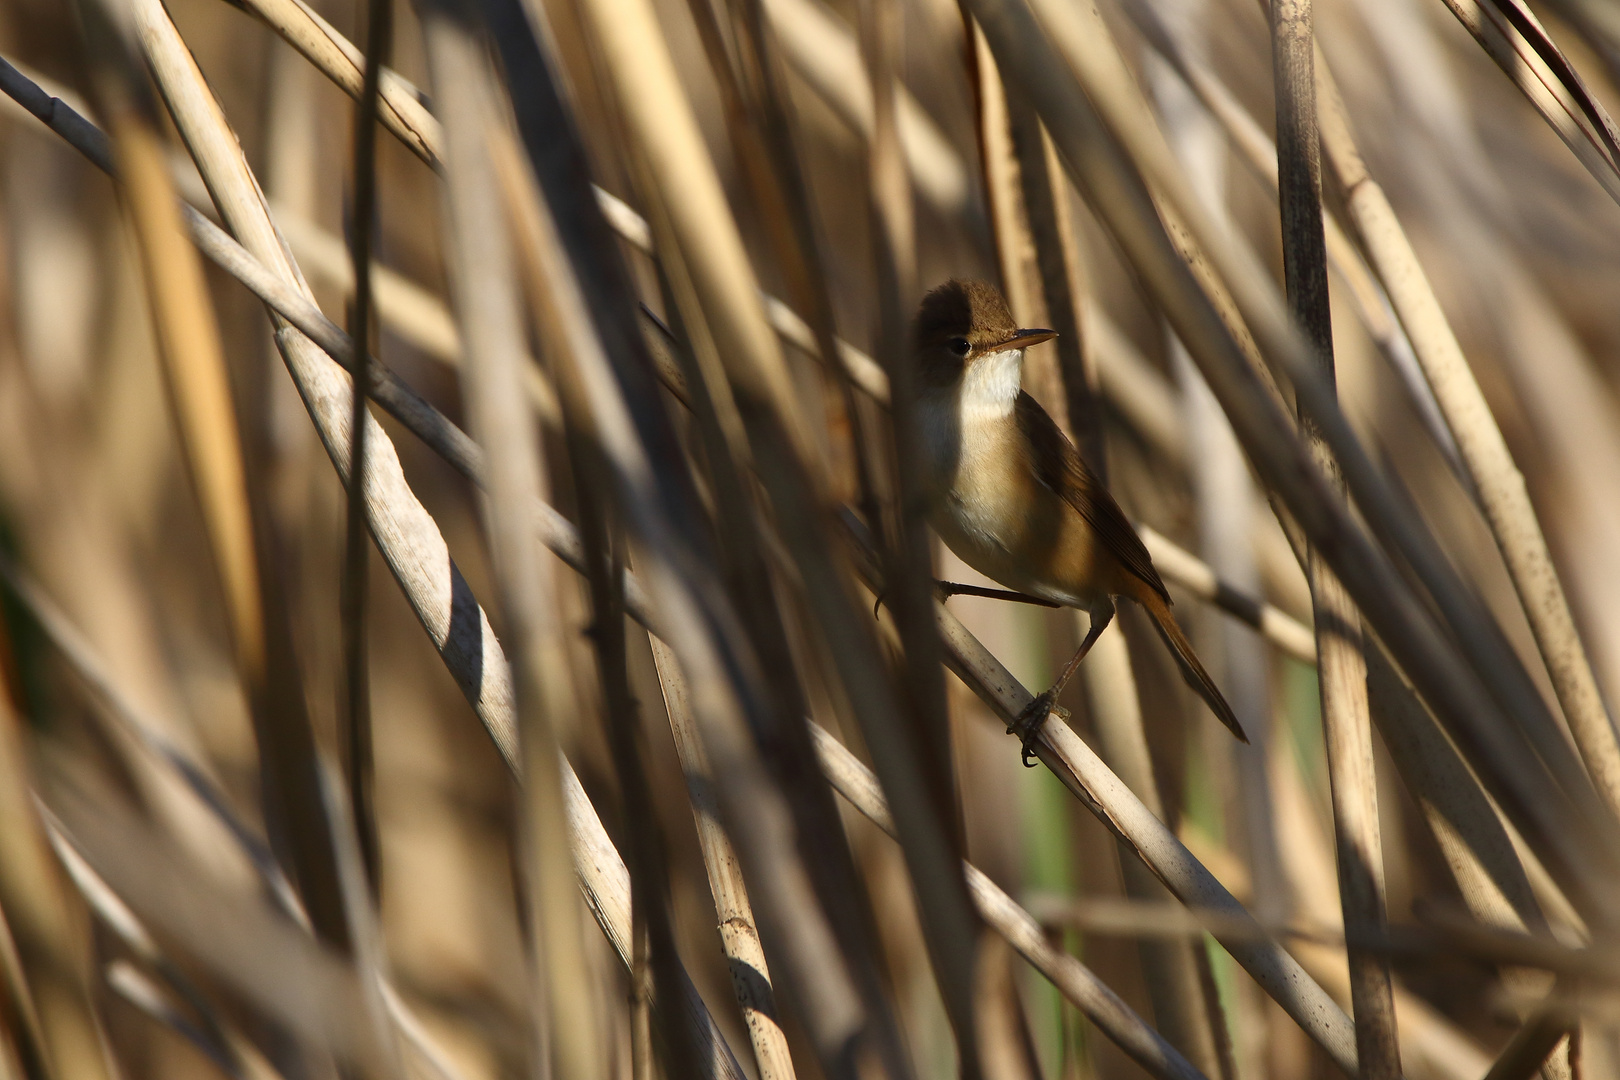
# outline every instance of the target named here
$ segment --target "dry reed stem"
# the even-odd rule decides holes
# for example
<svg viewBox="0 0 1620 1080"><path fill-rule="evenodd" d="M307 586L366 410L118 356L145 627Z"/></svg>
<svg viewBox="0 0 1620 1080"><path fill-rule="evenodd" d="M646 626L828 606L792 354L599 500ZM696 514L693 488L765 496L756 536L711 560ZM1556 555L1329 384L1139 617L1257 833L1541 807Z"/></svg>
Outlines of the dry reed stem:
<svg viewBox="0 0 1620 1080"><path fill-rule="evenodd" d="M730 963L733 989L746 1022L761 1080L791 1080L796 1075L783 1031L780 1026L768 967L735 851L719 820L709 762L691 711L687 690L674 651L657 637L649 636L674 740L684 774L717 915L722 947Z"/></svg>
<svg viewBox="0 0 1620 1080"><path fill-rule="evenodd" d="M1271 780L1277 812L1277 830L1282 866L1304 919L1317 925L1332 925L1339 919L1340 907L1330 841L1321 827L1319 812L1312 806L1297 768L1274 760ZM1395 994L1403 1060L1416 1076L1425 1064L1448 1080L1476 1080L1488 1067L1488 1058L1469 1037L1420 997L1398 986ZM1297 938L1292 951L1302 965L1342 1004L1349 1006L1350 988L1344 952Z"/></svg>
<svg viewBox="0 0 1620 1080"><path fill-rule="evenodd" d="M103 976L108 989L159 1024L172 1030L190 1043L232 1080L247 1080L241 1063L232 1058L230 1047L192 1023L158 983L128 961L116 960L105 966Z"/></svg>
<svg viewBox="0 0 1620 1080"><path fill-rule="evenodd" d="M971 863L962 863L978 913L1104 1033L1154 1077L1188 1079L1205 1076L1123 1002L1082 963L1050 942L1039 922ZM876 776L824 728L812 727L822 768L830 783L858 810L895 839L899 837Z"/></svg>
<svg viewBox="0 0 1620 1080"><path fill-rule="evenodd" d="M1244 907L1066 724L1048 722L1041 727L1035 748L1041 759L1093 814L1147 864L1178 900L1190 907L1214 909L1253 927L1252 934L1264 933ZM1216 931L1213 935L1271 997L1350 1075L1357 1076L1354 1033L1349 1018L1282 947L1269 938L1239 940ZM951 668L1003 719L1015 718L1034 697L941 605L938 616Z"/></svg>
<svg viewBox="0 0 1620 1080"><path fill-rule="evenodd" d="M1314 548L1307 551L1306 566L1311 587L1318 652L1319 695L1332 801L1341 908L1348 937L1381 931L1386 921L1385 879L1367 688L1367 668L1360 616L1345 587ZM1270 16L1278 158L1278 186L1286 293L1290 308L1312 344L1329 386L1335 378L1316 110L1315 43L1312 0L1272 0ZM1394 1080L1401 1072L1389 957L1351 945L1347 948L1359 1067L1368 1080ZM1319 465L1342 492L1333 458L1307 421L1302 426Z"/></svg>
<svg viewBox="0 0 1620 1080"><path fill-rule="evenodd" d="M262 764L276 779L264 787L269 815L290 820L285 832L312 921L325 939L347 947L351 933L331 844L332 834L322 809L307 716L297 714L306 706L293 681L290 637L279 593L265 597L273 660L280 659L286 669L270 673L263 687L264 708L255 708ZM313 298L270 221L264 199L236 137L190 53L158 0L140 0L132 6L136 31L161 94L222 216L252 254L309 300ZM368 442L377 452L365 479L371 530L397 579L413 575L426 587L406 592L441 651L460 650L481 658L501 655L481 610L458 625L452 618L456 591L466 592L434 522L409 491L391 443L367 412ZM275 318L277 345L331 458L346 478L349 464L348 422L352 408L352 386L345 372L332 363L311 340ZM503 678L490 680L491 663L472 661L451 670L479 673L479 685L462 687L475 704L486 690L511 698L504 664L494 668Z"/></svg>
<svg viewBox="0 0 1620 1080"><path fill-rule="evenodd" d="M276 900L280 910L308 931L301 904L261 840L230 810L231 802L209 777L205 767L163 737L158 726L144 718L115 682L86 640L44 594L5 560L0 560L0 575L87 685L106 702L114 719L131 733L156 767L169 771L194 796L202 810L218 820L265 884L265 891ZM564 795L575 876L603 933L628 965L631 927L628 872L569 765L562 760ZM743 1073L695 989L688 983L676 1007L689 1025L695 1045L706 1048L707 1076L719 1080L741 1080ZM505 757L506 766L516 775L519 762Z"/></svg>
<svg viewBox="0 0 1620 1080"><path fill-rule="evenodd" d="M719 349L740 395L759 402L779 425L795 458L807 468L816 458L813 440L798 409L776 339L765 319L754 274L693 113L650 7L637 3L607 11L593 1L582 6L601 48L607 76L612 80L630 138L645 156L647 172L667 197L662 199Z"/></svg>
<svg viewBox="0 0 1620 1080"><path fill-rule="evenodd" d="M367 430L364 420L372 393L369 360L375 302L371 283L372 252L378 224L377 135L381 65L391 50L393 33L392 0L367 0L367 59L361 95L357 98L353 116L352 176L353 224L350 251L354 288L349 320L351 338L360 344L348 368L354 387L350 412L351 450L351 479L346 492L344 552L340 580L340 612L344 668L340 736L344 746L352 813L371 896L380 897L380 843L374 807L374 764L367 619L369 547L366 531L364 496Z"/></svg>
<svg viewBox="0 0 1620 1080"><path fill-rule="evenodd" d="M155 973L193 1010L204 1033L208 1035L215 1046L229 1055L230 1047L221 1018L193 980L165 954L143 922L95 871L68 839L59 822L39 800L37 794L33 794L37 810L43 820L53 853L85 904L99 922L110 930L141 964Z"/></svg>
<svg viewBox="0 0 1620 1080"><path fill-rule="evenodd" d="M266 23L349 95L358 99L364 91L366 60L361 51L334 29L326 20L301 0L234 0ZM444 130L423 104L420 91L386 67L381 71L379 120L425 163L436 167L443 152Z"/></svg>
<svg viewBox="0 0 1620 1080"><path fill-rule="evenodd" d="M1369 653L1369 691L1375 703L1375 720L1406 785L1416 799L1470 914L1485 925L1546 936L1550 928L1508 835L1497 814L1446 738L1379 649ZM1505 987L1527 1001L1545 990L1545 982L1535 974L1511 968L1501 973ZM1567 1053L1560 1053L1549 1068L1548 1080L1566 1080L1571 1075Z"/></svg>
<svg viewBox="0 0 1620 1080"><path fill-rule="evenodd" d="M1059 236L1058 196L1067 194L1066 180L1059 171L1054 182L1044 129L1030 104L1020 93L1007 93L981 29L970 20L978 85L980 146L1003 283L1019 325L1051 326L1059 331L1058 348L1070 351L1060 373L1050 350L1025 360L1023 382L1081 447L1088 466L1107 481L1104 433L1091 408L1070 419L1070 390L1082 404L1089 398L1067 256ZM1086 662L1085 681L1104 758L1158 817L1164 815L1146 743L1136 685L1122 635L1116 633L1098 640ZM1192 947L1187 941L1139 943L1141 967L1157 1025L1167 1039L1208 1075L1219 1073L1218 1047ZM1163 886L1137 861L1126 859L1121 869L1127 896L1143 899L1165 896ZM1055 311L1065 316L1060 327L1050 316Z"/></svg>
<svg viewBox="0 0 1620 1080"><path fill-rule="evenodd" d="M1084 685L1090 702L1096 738L1105 761L1157 819L1167 818L1148 746L1137 685L1123 631L1117 627L1097 640L1086 660ZM1213 1029L1212 1006L1218 1016L1220 1003L1207 1001L1193 951L1202 941L1139 941L1143 973L1159 1029L1208 1076L1225 1075L1220 1056L1221 1041ZM1122 858L1121 871L1127 897L1140 901L1150 901L1169 896L1164 886L1139 859Z"/></svg>
<svg viewBox="0 0 1620 1080"><path fill-rule="evenodd" d="M133 913L171 948L178 948L241 994L246 1001L314 1047L324 1048L369 1070L383 1059L354 968L319 944L251 885L227 885L175 850L147 824L132 807L105 789L92 795L81 781L53 782L46 801L59 820L64 838Z"/></svg>
<svg viewBox="0 0 1620 1080"><path fill-rule="evenodd" d="M585 896L594 916L628 970L633 956L630 875L599 819L575 773L566 767L563 778L563 793L569 821L577 875L585 889ZM680 1006L693 1033L695 1044L707 1050L704 1061L705 1075L716 1080L743 1080L744 1074L694 987L688 984Z"/></svg>
<svg viewBox="0 0 1620 1080"><path fill-rule="evenodd" d="M620 507L631 520L665 640L676 646L714 767L726 820L741 855L766 939L780 953L782 969L825 1063L835 1071L849 1067L865 1018L832 930L819 906L793 837L790 808L764 771L743 710L761 701L754 656L735 636L736 614L724 608L723 587L699 561L669 515L689 512L679 503L686 492L684 474L671 472L674 461L651 459L645 437L660 442L667 433L653 429L663 415L659 400L647 416L634 416L624 388L651 374L626 365L650 365L650 358L610 354L604 337L617 327L600 325L577 273L579 252L564 249L560 221L552 216L548 201L556 197L572 216L594 212L593 195L583 175L552 176L546 199L529 198L535 210L528 220L540 228L531 243L544 289L537 292L537 319L557 344L555 361L566 368L568 390L582 403L577 422L587 428L621 490ZM643 603L627 581L625 603L632 614ZM542 55L516 58L537 70L547 62ZM535 125L557 123L557 116L531 116ZM591 269L599 278L606 268L598 264ZM612 297L595 297L611 307Z"/></svg>
<svg viewBox="0 0 1620 1080"><path fill-rule="evenodd" d="M111 1060L93 1002L94 984L81 911L63 880L32 799L24 731L5 672L0 669L0 907L6 940L5 992L9 1039L28 1080L111 1080Z"/></svg>
<svg viewBox="0 0 1620 1080"><path fill-rule="evenodd" d="M1289 373L1297 394L1332 445L1366 518L1410 560L1448 614L1449 629L1477 662L1472 672L1388 562L1334 500L1286 421L1165 232L1146 186L1041 33L1030 11L1018 0L975 0L974 7L1001 59L1024 80L1075 176L1199 361L1259 471L1283 496L1352 590L1368 618L1397 649L1411 673L1481 760L1491 781L1564 878L1574 883L1592 877L1601 851L1570 800L1588 801L1578 766L1560 746L1527 676L1486 621L1421 524L1407 515L1363 452L1282 311L1275 290L1241 242L1207 254L1212 260L1234 260L1244 277L1229 281L1272 360ZM1477 680L1483 676L1514 705L1513 716L1525 722L1560 781L1556 786L1526 755L1517 729L1501 721L1497 706ZM1177 210L1185 220L1204 215L1177 202ZM1178 180L1155 171L1155 182L1180 187ZM1597 897L1596 885L1581 886L1585 897ZM1200 219L1200 234L1214 229Z"/></svg>
<svg viewBox="0 0 1620 1080"><path fill-rule="evenodd" d="M434 643L503 752L516 748L508 670L502 650L480 608L467 607L471 595L449 555L436 523L411 493L388 435L371 418L369 440L375 452L366 482L371 529L379 548ZM249 252L312 305L313 299L281 243L239 145L185 47L157 0L137 0L135 8L143 17L142 28L152 67L181 133L226 223ZM348 415L352 388L344 371L303 334L277 319L277 343L329 457L345 480L348 472Z"/></svg>
<svg viewBox="0 0 1620 1080"><path fill-rule="evenodd" d="M1104 23L1092 12L1074 13L1046 3L1041 18L1098 110L1095 115L1070 107L1070 117L1085 124L1099 119L1119 143L1112 153L1070 158L1070 164L1103 185L1125 184L1126 188L1099 188L1093 195L1107 195L1104 215L1128 248L1145 239L1148 248L1134 248L1136 260L1163 258L1150 252L1163 241L1139 184L1150 182L1155 194L1166 199L1193 235L1174 239L1196 271L1205 259L1220 275L1267 361L1290 379L1302 410L1317 424L1324 440L1332 447L1362 513L1380 539L1408 562L1439 606L1462 653L1448 658L1436 654L1439 640L1410 623L1403 629L1420 633L1401 654L1405 663L1427 654L1423 675L1434 678L1428 690L1453 701L1443 712L1466 729L1485 702L1463 684L1467 679L1454 663L1463 658L1518 722L1576 806L1589 803L1584 779L1566 751L1538 693L1518 659L1442 553L1419 518L1411 515L1361 448L1299 334L1291 324L1268 274L1248 245L1207 215L1181 176ZM1340 573L1375 623L1388 611L1340 568ZM1523 761L1506 754L1496 763L1497 774L1511 784L1522 781ZM1056 91L1057 66L1045 69L1020 67L1048 93ZM1384 600L1404 606L1404 590L1386 579ZM1520 804L1530 815L1561 796L1544 791L1537 802ZM1343 522L1332 531L1343 540L1355 536ZM1346 553L1356 559L1369 553L1353 542ZM1493 741L1495 732L1474 727L1475 737ZM1474 698L1474 706L1461 707L1458 691ZM1263 466L1270 462L1251 446L1251 458ZM1196 333L1188 343L1197 357L1201 346ZM1562 832L1553 833L1550 843L1561 844ZM1120 149L1130 158L1130 165L1118 159ZM1022 47L1039 48L1027 37Z"/></svg>
<svg viewBox="0 0 1620 1080"><path fill-rule="evenodd" d="M1374 714L1396 766L1423 812L1456 879L1465 904L1484 923L1545 933L1548 924L1510 839L1491 804L1441 730L1381 652L1369 653L1369 687L1377 707Z"/></svg>
<svg viewBox="0 0 1620 1080"><path fill-rule="evenodd" d="M589 992L581 992L578 983L586 967L578 935L577 893L568 883L566 831L555 724L578 710L556 602L552 563L540 556L528 507L545 496L548 484L533 416L522 390L522 370L533 362L527 354L515 269L488 132L500 115L483 45L453 5L423 4L420 15L436 89L448 119L445 150L445 224L451 284L467 354L462 372L465 401L487 460L484 514L501 607L514 651L514 694L523 764L522 861L525 866L538 1058L563 1075L588 1080L605 1075L604 1046Z"/></svg>
<svg viewBox="0 0 1620 1080"><path fill-rule="evenodd" d="M558 241L541 207L541 198L512 131L505 123L493 119L485 125L489 156L506 222L513 235L515 263L544 351L559 358L553 366L562 396L561 434L566 438L571 479L584 527L579 548L590 594L592 636L609 750L617 776L624 820L651 823L655 816L649 801L639 709L629 688L625 631L623 553L619 521L608 499L614 480L600 454L588 396L581 384L578 366L565 358L572 344L550 292L548 258ZM652 1078L656 1067L654 1020L667 1071L679 1074L697 1071L694 1046L672 1012L652 1009L653 1000L679 997L682 977L665 889L668 873L660 829L652 825L630 831L625 838L631 873L633 922L629 1009L631 1076Z"/></svg>
<svg viewBox="0 0 1620 1080"><path fill-rule="evenodd" d="M863 66L855 34L829 9L812 0L765 0L763 6L782 52L791 65L852 129L865 139L872 138L874 110L871 82ZM896 123L911 182L927 202L947 218L974 212L966 167L950 142L911 93L897 83Z"/></svg>
<svg viewBox="0 0 1620 1080"><path fill-rule="evenodd" d="M1323 215L1329 264L1348 289L1355 310L1362 325L1400 377L1425 427L1455 473L1467 481L1453 437L1405 332L1380 281L1373 274L1332 211ZM1185 42L1162 23L1149 3L1132 3L1126 9L1152 47L1168 61L1223 129L1244 163L1274 194L1277 188L1277 155L1274 141L1220 79L1189 52Z"/></svg>
<svg viewBox="0 0 1620 1080"><path fill-rule="evenodd" d="M1422 267L1383 190L1370 175L1354 141L1341 98L1325 63L1319 63L1323 146L1370 260L1383 280L1454 437L1545 662L1557 696L1595 786L1612 812L1620 816L1620 747L1523 478Z"/></svg>
<svg viewBox="0 0 1620 1080"><path fill-rule="evenodd" d="M15 943L8 927L0 919L0 1020L4 1025L4 1039L0 1043L9 1061L25 1080L52 1080L53 1074L38 1014Z"/></svg>
<svg viewBox="0 0 1620 1080"><path fill-rule="evenodd" d="M509 669L497 639L452 560L435 523L411 492L386 433L374 425L371 435L376 454L366 483L372 534L407 598L453 676L509 764L516 770L517 754ZM287 259L238 145L166 17L151 21L149 47L163 49L162 62L153 65L183 134L226 222L247 241L248 252L276 271L281 282L314 307L296 267ZM311 341L285 325L277 333L277 343L340 478L347 469L346 413L351 391L340 367L320 354ZM731 1060L729 1048L713 1045L719 1034L710 1021L697 1034L716 1061ZM688 1016L706 1015L706 1009L689 998L683 1005ZM141 0L147 12L161 17L150 2Z"/></svg>
<svg viewBox="0 0 1620 1080"><path fill-rule="evenodd" d="M242 448L219 331L201 265L187 238L158 130L140 105L139 90L118 85L122 80L110 71L98 81L111 132L114 159L142 259L145 285L174 419L205 525L229 620L241 676L250 686L261 683L266 671L264 623Z"/></svg>
<svg viewBox="0 0 1620 1080"><path fill-rule="evenodd" d="M1221 579L1209 564L1144 524L1136 528L1157 568L1165 579L1254 628L1283 653L1303 663L1314 665L1317 659L1315 633L1309 626L1270 603L1256 598Z"/></svg>
<svg viewBox="0 0 1620 1080"><path fill-rule="evenodd" d="M1559 1066L1553 1054L1564 1040L1573 1036L1580 1028L1579 1014L1570 1007L1567 997L1570 985L1562 980L1548 993L1546 1002L1534 1011L1501 1052L1483 1080L1529 1080L1539 1074L1550 1079ZM1569 1076L1569 1063L1564 1061L1562 1075Z"/></svg>
<svg viewBox="0 0 1620 1080"><path fill-rule="evenodd" d="M981 29L969 19L968 26L972 49L970 74L975 80L974 90L980 167L996 253L1001 289L1019 325L1046 326L1045 313L1032 237L1025 215L1020 179L1021 165L1014 143L1006 90ZM1051 400L1050 386L1038 386L1036 396L1044 402Z"/></svg>
<svg viewBox="0 0 1620 1080"><path fill-rule="evenodd" d="M1093 462L1106 481L1107 443L1096 370L1088 355L1089 339L1085 331L1086 287L1083 253L1075 233L1070 206L1072 189L1049 137L1032 109L1025 104L1014 113L1020 122L1014 138L1020 157L1026 215L1035 244L1035 253L1045 298L1046 319L1041 324L1059 333L1054 346L1056 375L1062 392L1053 399L1062 405L1053 415L1070 432L1086 460Z"/></svg>
<svg viewBox="0 0 1620 1080"><path fill-rule="evenodd" d="M1587 90L1578 74L1548 37L1532 13L1513 0L1443 0L1455 16L1568 147L1601 187L1613 198L1620 202L1620 151L1613 122Z"/></svg>
<svg viewBox="0 0 1620 1080"><path fill-rule="evenodd" d="M955 1038L959 1068L966 1080L988 1075L992 1048L980 1036L994 1036L993 1008L978 1000L986 987L981 973L982 929L957 868L966 847L938 637L933 618L932 538L928 529L923 433L918 413L911 319L918 294L916 226L897 124L902 15L898 0L863 0L858 5L861 49L873 102L873 122L867 148L868 205L872 223L877 302L877 354L890 376L892 439L886 456L892 461L892 504L882 508L892 612L903 649L904 694L898 711L876 720L856 709L887 791L900 807L898 822L929 958ZM1015 1055L997 1055L997 1063L1016 1069L1020 1062ZM839 634L840 627L823 617L824 633ZM862 688L846 681L846 693L859 694Z"/></svg>
<svg viewBox="0 0 1620 1080"><path fill-rule="evenodd" d="M438 296L381 263L373 261L371 271L373 291L378 317L385 327L427 355L450 366L460 365L462 352L461 337L447 304ZM341 238L271 200L272 217L296 259L313 280L347 294L354 290L353 267Z"/></svg>

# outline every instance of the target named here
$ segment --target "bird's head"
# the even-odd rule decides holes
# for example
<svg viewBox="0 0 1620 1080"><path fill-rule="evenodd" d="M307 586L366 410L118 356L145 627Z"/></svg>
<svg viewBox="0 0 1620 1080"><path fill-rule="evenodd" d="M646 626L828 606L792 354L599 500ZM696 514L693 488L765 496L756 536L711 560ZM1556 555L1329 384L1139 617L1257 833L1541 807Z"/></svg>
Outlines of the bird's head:
<svg viewBox="0 0 1620 1080"><path fill-rule="evenodd" d="M975 396L1005 397L1005 404L1010 409L1019 387L1019 369L1024 349L1057 336L1052 330L1018 327L1002 294L992 284L952 279L931 291L922 301L913 328L913 344L919 364L919 389L926 391L946 391L965 386L975 387Z"/></svg>

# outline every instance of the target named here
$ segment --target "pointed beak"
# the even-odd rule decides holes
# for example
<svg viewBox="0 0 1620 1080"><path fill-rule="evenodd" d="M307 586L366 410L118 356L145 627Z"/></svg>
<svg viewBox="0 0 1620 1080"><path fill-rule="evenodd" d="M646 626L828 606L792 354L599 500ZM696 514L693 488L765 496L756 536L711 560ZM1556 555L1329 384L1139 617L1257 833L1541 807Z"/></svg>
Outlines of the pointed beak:
<svg viewBox="0 0 1620 1080"><path fill-rule="evenodd" d="M997 352L1023 349L1052 339L1058 336L1056 332L1048 329L1018 329L1011 338L997 346L993 351Z"/></svg>

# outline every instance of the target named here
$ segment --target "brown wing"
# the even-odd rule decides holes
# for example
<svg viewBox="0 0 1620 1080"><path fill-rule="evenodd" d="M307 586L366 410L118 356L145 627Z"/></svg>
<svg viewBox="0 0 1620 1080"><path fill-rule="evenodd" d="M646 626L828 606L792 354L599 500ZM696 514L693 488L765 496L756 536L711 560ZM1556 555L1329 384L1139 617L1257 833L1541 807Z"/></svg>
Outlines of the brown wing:
<svg viewBox="0 0 1620 1080"><path fill-rule="evenodd" d="M1087 466L1074 447L1041 406L1026 392L1019 392L1015 409L1017 421L1033 452L1033 466L1040 481L1063 498L1093 528L1104 545L1126 569L1146 583L1168 603L1170 598L1145 546L1103 483Z"/></svg>

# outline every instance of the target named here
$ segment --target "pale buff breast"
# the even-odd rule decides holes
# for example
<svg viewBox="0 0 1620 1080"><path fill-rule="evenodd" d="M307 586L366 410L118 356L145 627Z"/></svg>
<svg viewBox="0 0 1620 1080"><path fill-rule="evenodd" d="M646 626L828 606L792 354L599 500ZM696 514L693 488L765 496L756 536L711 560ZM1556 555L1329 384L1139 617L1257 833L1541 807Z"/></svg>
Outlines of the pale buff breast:
<svg viewBox="0 0 1620 1080"><path fill-rule="evenodd" d="M988 410L925 409L922 416L931 491L931 523L941 538L965 563L1006 587L1071 606L1091 608L1114 590L1099 582L1098 551L1090 527L1060 496L1037 482L1019 445L1017 424Z"/></svg>

